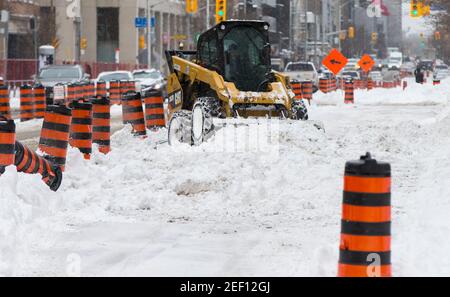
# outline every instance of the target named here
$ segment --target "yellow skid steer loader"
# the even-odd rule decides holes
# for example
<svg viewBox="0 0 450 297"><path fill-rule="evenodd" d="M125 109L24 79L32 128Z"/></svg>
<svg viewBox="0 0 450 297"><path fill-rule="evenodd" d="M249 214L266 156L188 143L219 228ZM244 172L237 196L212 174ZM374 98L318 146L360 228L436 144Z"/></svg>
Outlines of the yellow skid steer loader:
<svg viewBox="0 0 450 297"><path fill-rule="evenodd" d="M182 143L193 145L200 145L214 129L212 118L249 117L278 117L282 119L308 120L308 111L303 101L294 99L295 95L292 90L289 82L289 78L271 69L271 48L269 40L269 24L261 21L224 21L205 32L198 38L197 51L182 51L170 50L165 52L170 72L168 80L169 132L169 144Z"/></svg>

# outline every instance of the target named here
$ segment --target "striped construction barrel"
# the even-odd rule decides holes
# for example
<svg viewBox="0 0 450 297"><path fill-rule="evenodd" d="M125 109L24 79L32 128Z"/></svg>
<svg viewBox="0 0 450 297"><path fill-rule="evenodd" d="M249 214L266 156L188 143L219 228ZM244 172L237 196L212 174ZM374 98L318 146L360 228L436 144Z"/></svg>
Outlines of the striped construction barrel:
<svg viewBox="0 0 450 297"><path fill-rule="evenodd" d="M19 142L15 142L15 165L18 172L29 174L40 174L44 183L48 185L52 191L57 191L61 185L62 179L62 172L60 167L51 163L51 162L46 159L30 149Z"/></svg>
<svg viewBox="0 0 450 297"><path fill-rule="evenodd" d="M155 90L150 90L145 92L144 93L145 115L146 127L149 129L161 128L166 126L165 120L164 105L164 101L163 96L161 91Z"/></svg>
<svg viewBox="0 0 450 297"><path fill-rule="evenodd" d="M338 276L343 277L391 277L391 167L389 163L378 162L368 153L359 160L347 162L345 170L344 191L342 222Z"/></svg>
<svg viewBox="0 0 450 297"><path fill-rule="evenodd" d="M35 106L34 101L33 91L32 87L28 85L25 85L20 87L20 118L21 122L29 121L30 120L34 119Z"/></svg>
<svg viewBox="0 0 450 297"><path fill-rule="evenodd" d="M0 175L4 173L4 168L14 164L15 156L15 145L16 137L15 130L16 126L13 120L8 120L0 116Z"/></svg>
<svg viewBox="0 0 450 297"><path fill-rule="evenodd" d="M131 124L133 127L133 134L137 136L145 136L146 132L144 114L143 110L141 97L135 92L129 92L123 95L122 104L123 120L124 124Z"/></svg>
<svg viewBox="0 0 450 297"><path fill-rule="evenodd" d="M70 128L70 135L69 142L72 147L77 148L83 155L86 160L89 160L92 152L92 103L77 102L73 102L71 106L72 108L72 120Z"/></svg>
<svg viewBox="0 0 450 297"><path fill-rule="evenodd" d="M72 84L68 84L67 89L67 103L69 104L76 100L77 96L77 84L75 83L70 83Z"/></svg>
<svg viewBox="0 0 450 297"><path fill-rule="evenodd" d="M62 105L49 105L46 110L39 143L39 149L46 154L48 159L53 163L61 167L64 172L66 161L68 144L69 140L70 127L72 118L72 110Z"/></svg>
<svg viewBox="0 0 450 297"><path fill-rule="evenodd" d="M96 99L92 101L93 109L93 134L92 139L93 143L98 145L100 153L107 154L111 151L110 144L111 126L110 101L105 97L101 97L103 98Z"/></svg>
<svg viewBox="0 0 450 297"><path fill-rule="evenodd" d="M328 93L328 81L329 83L328 79L322 78L320 79L319 80L319 87L320 91L324 93Z"/></svg>
<svg viewBox="0 0 450 297"><path fill-rule="evenodd" d="M42 85L35 85L33 89L35 108L35 118L41 119L44 118L46 106L45 87Z"/></svg>
<svg viewBox="0 0 450 297"><path fill-rule="evenodd" d="M291 82L291 86L293 91L295 95L295 99L298 100L302 100L303 97L302 92L302 86L301 82L296 80L292 80Z"/></svg>
<svg viewBox="0 0 450 297"><path fill-rule="evenodd" d="M89 82L88 85L88 89L87 96L84 98L87 99L94 98L96 96L96 92L95 83L93 82Z"/></svg>
<svg viewBox="0 0 450 297"><path fill-rule="evenodd" d="M313 99L313 82L311 81L306 81L302 82L302 89L303 99L310 101Z"/></svg>
<svg viewBox="0 0 450 297"><path fill-rule="evenodd" d="M110 85L109 89L110 99L112 105L117 105L121 104L121 92L120 81L110 81Z"/></svg>
<svg viewBox="0 0 450 297"><path fill-rule="evenodd" d="M0 87L0 116L3 116L10 120L11 117L10 99L9 96L9 90L8 86L4 85L3 85L1 86Z"/></svg>
<svg viewBox="0 0 450 297"><path fill-rule="evenodd" d="M105 81L98 81L96 85L96 97L101 98L106 98L107 96L107 85Z"/></svg>
<svg viewBox="0 0 450 297"><path fill-rule="evenodd" d="M345 104L353 104L354 102L354 85L353 81L349 80L345 81L344 94L345 92Z"/></svg>
<svg viewBox="0 0 450 297"><path fill-rule="evenodd" d="M374 84L373 80L369 78L367 81L367 90L372 90L374 88Z"/></svg>

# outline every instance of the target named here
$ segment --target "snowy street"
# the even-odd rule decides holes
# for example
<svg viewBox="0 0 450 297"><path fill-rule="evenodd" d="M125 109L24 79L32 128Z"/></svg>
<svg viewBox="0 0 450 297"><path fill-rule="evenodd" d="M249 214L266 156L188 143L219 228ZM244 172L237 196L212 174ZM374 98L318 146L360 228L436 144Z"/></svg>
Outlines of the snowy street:
<svg viewBox="0 0 450 297"><path fill-rule="evenodd" d="M10 166L0 180L0 275L11 276L233 276L337 276L344 165L346 161L357 159L368 151L378 160L391 163L393 172L393 230L392 264L394 276L441 276L450 274L450 240L449 214L450 210L450 79L437 86L430 84L421 87L410 80L408 90L394 89L356 90L355 105L344 105L342 90L325 95L318 91L310 108L310 120L324 123L325 132L306 122L287 121L280 124L276 147L280 154L223 153L214 141L182 153L168 146L166 129L153 133L145 140L132 137L128 126L115 133L112 138L112 151L107 157L96 152L90 161L85 161L77 150L71 148L61 191L51 193L38 176L19 174ZM40 126L37 120L23 125Z"/></svg>

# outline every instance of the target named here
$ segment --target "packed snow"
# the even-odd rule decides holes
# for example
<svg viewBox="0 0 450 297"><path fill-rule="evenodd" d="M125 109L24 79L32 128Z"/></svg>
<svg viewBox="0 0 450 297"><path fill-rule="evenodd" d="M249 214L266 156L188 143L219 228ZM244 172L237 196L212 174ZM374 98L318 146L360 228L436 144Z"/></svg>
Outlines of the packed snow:
<svg viewBox="0 0 450 297"><path fill-rule="evenodd" d="M234 135L238 146L255 129L266 124L266 119L254 126L231 125L218 131L214 139L197 148L172 148L165 142L167 131L150 132L148 139L133 138L128 126L113 135L112 142L113 151L107 156L96 153L86 162L78 151L71 149L62 187L58 193L51 193L38 176L18 174L12 166L0 179L0 275L37 276L335 276L337 271L344 165L369 151L379 160L390 162L393 168L393 272L395 276L450 276L450 230L448 215L450 211L450 116L449 95L450 79L438 86L417 85L410 81L408 90L395 89L366 91L356 90L356 105L344 105L342 91L329 94L317 93L310 109L311 122L286 121L277 124L275 141L268 144L268 151L258 152L252 150L226 151L222 146L227 132ZM317 122L323 123L324 129L317 129Z"/></svg>

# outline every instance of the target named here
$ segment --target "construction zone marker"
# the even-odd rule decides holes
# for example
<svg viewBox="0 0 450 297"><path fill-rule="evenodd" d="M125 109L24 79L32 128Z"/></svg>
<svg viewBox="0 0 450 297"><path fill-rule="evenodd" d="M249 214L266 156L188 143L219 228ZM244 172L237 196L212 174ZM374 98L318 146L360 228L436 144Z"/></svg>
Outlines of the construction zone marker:
<svg viewBox="0 0 450 297"><path fill-rule="evenodd" d="M111 133L111 122L110 105L110 101L105 97L92 101L93 109L93 127L92 142L98 145L100 153L107 154L111 151L110 143Z"/></svg>
<svg viewBox="0 0 450 297"><path fill-rule="evenodd" d="M391 277L391 271L391 167L389 163L378 162L368 153L359 160L347 162L345 170L341 237L340 244L340 252L338 277Z"/></svg>
<svg viewBox="0 0 450 297"><path fill-rule="evenodd" d="M40 119L44 118L46 108L46 104L45 87L41 85L37 85L33 87L33 91L35 103L35 118Z"/></svg>
<svg viewBox="0 0 450 297"><path fill-rule="evenodd" d="M72 108L72 121L70 127L70 134L69 143L72 147L77 148L83 155L86 160L89 160L92 153L92 103L72 102L71 106Z"/></svg>
<svg viewBox="0 0 450 297"><path fill-rule="evenodd" d="M133 134L137 136L146 136L146 129L145 124L144 113L142 105L142 101L140 97L136 92L130 91L123 96L122 102L123 124L131 124L133 127Z"/></svg>
<svg viewBox="0 0 450 297"><path fill-rule="evenodd" d="M67 154L72 116L72 110L64 106L50 105L47 108L44 118L39 145L39 149L47 155L45 157L60 167L63 172L65 168Z"/></svg>
<svg viewBox="0 0 450 297"><path fill-rule="evenodd" d="M20 87L20 118L21 122L29 121L30 120L34 119L34 108L35 110L34 101L33 90L31 86L27 85L25 85Z"/></svg>
<svg viewBox="0 0 450 297"><path fill-rule="evenodd" d="M15 155L15 143L16 139L15 130L15 124L13 120L10 120L5 117L0 117L0 177L4 172L5 168L9 166L14 165Z"/></svg>
<svg viewBox="0 0 450 297"><path fill-rule="evenodd" d="M8 119L11 119L11 110L10 105L9 90L8 86L2 85L0 87L0 116L3 116Z"/></svg>
<svg viewBox="0 0 450 297"><path fill-rule="evenodd" d="M164 101L163 96L161 91L152 90L144 92L145 116L146 126L148 129L152 129L165 127L166 123L165 124L164 105Z"/></svg>
<svg viewBox="0 0 450 297"><path fill-rule="evenodd" d="M352 80L349 80L345 81L344 92L345 90L345 104L354 104L354 84Z"/></svg>

